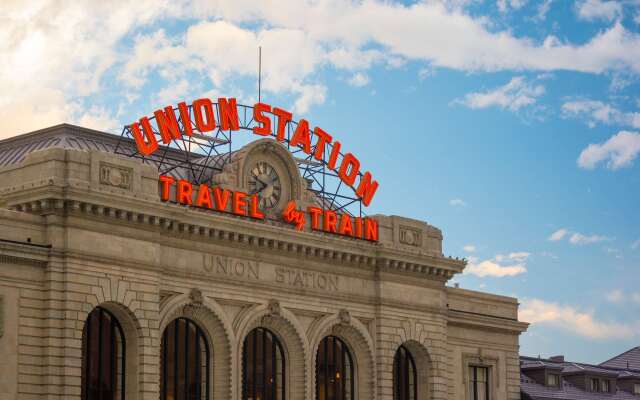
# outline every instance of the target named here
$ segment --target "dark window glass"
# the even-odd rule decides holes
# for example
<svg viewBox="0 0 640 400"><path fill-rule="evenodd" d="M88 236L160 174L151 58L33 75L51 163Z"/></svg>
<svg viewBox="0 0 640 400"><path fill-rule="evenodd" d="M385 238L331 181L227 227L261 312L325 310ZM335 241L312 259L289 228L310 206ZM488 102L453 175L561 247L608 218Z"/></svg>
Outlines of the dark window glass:
<svg viewBox="0 0 640 400"><path fill-rule="evenodd" d="M285 359L282 347L277 337L269 330L262 328L256 328L250 332L244 340L242 361L243 375L242 396L243 400L285 400Z"/></svg>
<svg viewBox="0 0 640 400"><path fill-rule="evenodd" d="M123 400L125 388L124 382L125 362L125 342L122 329L118 321L110 312L98 306L89 315L83 328L82 357L81 398L85 400Z"/></svg>
<svg viewBox="0 0 640 400"><path fill-rule="evenodd" d="M323 339L318 348L316 359L316 400L354 400L354 374L352 357L345 343L340 339L334 336L328 336Z"/></svg>
<svg viewBox="0 0 640 400"><path fill-rule="evenodd" d="M488 400L490 395L489 378L489 367L471 366L469 368L469 399L474 400Z"/></svg>
<svg viewBox="0 0 640 400"><path fill-rule="evenodd" d="M393 386L394 400L417 400L417 374L414 360L410 352L404 346L400 346L396 352L394 357L393 372Z"/></svg>
<svg viewBox="0 0 640 400"><path fill-rule="evenodd" d="M196 323L186 318L178 318L170 323L165 329L162 337L161 350L161 400L194 400L209 399L209 378L210 374L209 357L209 347L203 331Z"/></svg>

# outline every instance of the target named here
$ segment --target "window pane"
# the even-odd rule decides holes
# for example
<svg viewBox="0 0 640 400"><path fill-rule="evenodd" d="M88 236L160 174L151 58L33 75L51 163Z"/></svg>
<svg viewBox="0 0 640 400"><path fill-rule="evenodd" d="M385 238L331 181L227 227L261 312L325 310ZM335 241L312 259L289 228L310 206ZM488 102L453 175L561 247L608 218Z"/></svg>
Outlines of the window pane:
<svg viewBox="0 0 640 400"><path fill-rule="evenodd" d="M472 400L476 400L475 389L475 367L469 367L468 374L469 374L468 385L468 399Z"/></svg>
<svg viewBox="0 0 640 400"><path fill-rule="evenodd" d="M415 363L411 354L407 348L401 345L396 352L394 357L393 374L394 400L414 400L417 396L417 380L415 367Z"/></svg>
<svg viewBox="0 0 640 400"><path fill-rule="evenodd" d="M203 331L195 322L185 318L178 318L170 323L164 331L161 344L161 400L198 400L206 398L209 388L209 349Z"/></svg>
<svg viewBox="0 0 640 400"><path fill-rule="evenodd" d="M354 380L351 356L346 345L340 338L333 336L328 336L323 339L318 347L316 358L316 395L318 400L353 400L353 388Z"/></svg>
<svg viewBox="0 0 640 400"><path fill-rule="evenodd" d="M471 366L469 368L469 385L468 389L469 393L469 399L476 400L487 400L490 395L489 376L489 368L485 367Z"/></svg>
<svg viewBox="0 0 640 400"><path fill-rule="evenodd" d="M124 364L120 361L124 360L125 343L120 324L110 312L98 306L88 316L83 329L82 348L82 357L81 398L85 400L112 400L124 398Z"/></svg>
<svg viewBox="0 0 640 400"><path fill-rule="evenodd" d="M243 351L243 399L248 400L284 400L284 367L283 350L276 336L271 332L263 328L256 328L250 332L244 340Z"/></svg>

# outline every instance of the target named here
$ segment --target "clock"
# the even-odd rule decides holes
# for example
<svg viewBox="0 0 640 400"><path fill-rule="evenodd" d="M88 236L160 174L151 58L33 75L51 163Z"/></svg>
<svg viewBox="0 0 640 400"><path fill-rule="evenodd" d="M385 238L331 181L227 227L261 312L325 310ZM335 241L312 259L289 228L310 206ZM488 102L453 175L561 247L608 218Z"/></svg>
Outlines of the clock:
<svg viewBox="0 0 640 400"><path fill-rule="evenodd" d="M250 170L248 176L248 184L249 194L258 196L260 208L267 210L275 208L280 202L282 195L282 184L278 173L275 167L265 161L258 161Z"/></svg>

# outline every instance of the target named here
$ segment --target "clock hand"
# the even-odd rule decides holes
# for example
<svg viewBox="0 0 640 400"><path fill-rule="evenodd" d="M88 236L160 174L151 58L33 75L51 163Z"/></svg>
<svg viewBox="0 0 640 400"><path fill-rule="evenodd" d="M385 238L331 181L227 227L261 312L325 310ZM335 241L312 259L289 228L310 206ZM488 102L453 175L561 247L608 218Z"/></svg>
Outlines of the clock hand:
<svg viewBox="0 0 640 400"><path fill-rule="evenodd" d="M267 184L261 180L261 179L256 176L255 179L263 185L264 185L264 187L268 186L268 184Z"/></svg>

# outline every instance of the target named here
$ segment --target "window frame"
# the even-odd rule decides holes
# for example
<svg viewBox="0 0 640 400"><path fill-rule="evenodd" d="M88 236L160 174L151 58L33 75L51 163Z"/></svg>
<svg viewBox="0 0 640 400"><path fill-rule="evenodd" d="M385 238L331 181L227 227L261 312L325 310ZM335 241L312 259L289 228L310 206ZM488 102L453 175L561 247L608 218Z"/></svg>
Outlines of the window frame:
<svg viewBox="0 0 640 400"><path fill-rule="evenodd" d="M274 382L272 395L278 400L278 391L280 396L280 400L286 400L287 388L286 381L287 377L286 372L287 363L284 348L279 338L274 332L267 328L263 327L256 327L248 332L243 341L241 360L242 377L241 386L241 400L248 399L249 393L249 381L247 372L249 363L247 346L249 338L253 338L252 350L254 363L252 368L253 372L253 385L252 390L254 397L256 393L257 370L256 363L257 361L258 335L253 333L261 332L263 353L262 358L263 362L262 371L266 370L266 353L267 333L271 336L272 377L275 377ZM277 379L278 371L276 371L277 363L277 355L276 350L280 355L281 365L279 366L281 377L281 388L277 388ZM267 374L263 372L263 387L266 387Z"/></svg>
<svg viewBox="0 0 640 400"><path fill-rule="evenodd" d="M480 365L472 363L468 365L469 381L469 385L473 384L473 395L469 400L478 400L478 383L477 372L481 369L485 370L486 381L485 388L485 400L491 399L491 385L492 381L491 376L491 367L487 365ZM471 371L474 371L472 376ZM469 387L466 389L470 389Z"/></svg>
<svg viewBox="0 0 640 400"><path fill-rule="evenodd" d="M393 387L393 400L418 400L418 388L417 369L414 357L410 350L405 345L400 345L394 354L392 374L393 373L392 385ZM413 393L411 393L409 380L411 377L411 370L413 373ZM403 366L399 366L401 361L400 357L404 352L405 362ZM401 393L399 383L402 382L403 389ZM401 396L401 394L405 394L405 396Z"/></svg>
<svg viewBox="0 0 640 400"><path fill-rule="evenodd" d="M342 338L334 335L327 335L319 342L315 354L315 364L314 368L315 380L315 400L320 400L320 360L319 355L324 342L324 357L325 363L322 367L325 377L324 382L324 392L326 400L329 385L329 381L328 344L329 339L333 340L332 354L335 354L337 348L336 343L340 343L341 349L341 368L344 374L343 378L343 382L345 382L344 376L348 374L349 382L342 384L342 400L356 400L356 370L353 356L350 348ZM346 369L346 362L348 359L348 372ZM348 385L349 393L348 398L346 391Z"/></svg>
<svg viewBox="0 0 640 400"><path fill-rule="evenodd" d="M475 365L489 368L489 392L491 400L496 397L496 392L497 388L500 388L501 378L500 358L493 353L485 354L474 352L465 352L460 355L460 360L463 375L461 383L463 386L464 394L463 399L472 400L469 396L469 383L470 379L469 372L469 367Z"/></svg>
<svg viewBox="0 0 640 400"><path fill-rule="evenodd" d="M547 383L546 381L547 386L556 387L560 387L561 385L561 375L556 373L548 373L547 376ZM553 383L550 381L551 376L552 377L557 380L555 381L557 382Z"/></svg>
<svg viewBox="0 0 640 400"><path fill-rule="evenodd" d="M160 353L160 399L165 400L169 397L167 392L168 386L167 382L168 376L168 347L165 342L168 338L169 329L175 329L173 333L174 380L178 380L179 352L177 323L181 322L185 322L184 363L186 382L188 382L188 367L187 359L189 355L189 346L187 346L189 335L189 326L194 325L196 334L196 365L198 365L198 372L202 373L203 360L205 364L205 374L204 378L205 390L203 396L202 389L202 375L200 375L200 382L198 391L200 399L209 400L211 397L211 351L208 338L203 328L195 321L187 317L182 316L172 320L164 329L161 336ZM202 350L200 347L200 339L202 339L205 353L204 359L200 359ZM174 388L173 399L178 398L177 393L179 385L174 383ZM184 384L185 391L188 392L188 385ZM190 397L185 393L185 398Z"/></svg>
<svg viewBox="0 0 640 400"><path fill-rule="evenodd" d="M600 381L600 379L591 377L593 378L590 378L590 391L593 392L600 392L601 388Z"/></svg>
<svg viewBox="0 0 640 400"><path fill-rule="evenodd" d="M121 383L120 392L120 400L124 400L126 392L126 339L120 322L112 312L102 306L97 306L88 314L83 327L82 342L81 351L82 355L81 380L81 400L92 400L90 392L91 371L92 355L95 356L91 351L91 347L92 333L92 319L96 317L96 312L98 319L98 368L97 372L98 378L98 387L102 381L103 355L103 329L104 315L107 315L110 323L111 347L113 349L117 343L118 335L120 340L120 345L116 352L112 351L109 362L111 367L110 376L111 381L114 386L113 397L117 398L117 383L119 378ZM118 369L118 351L120 354L121 361Z"/></svg>

